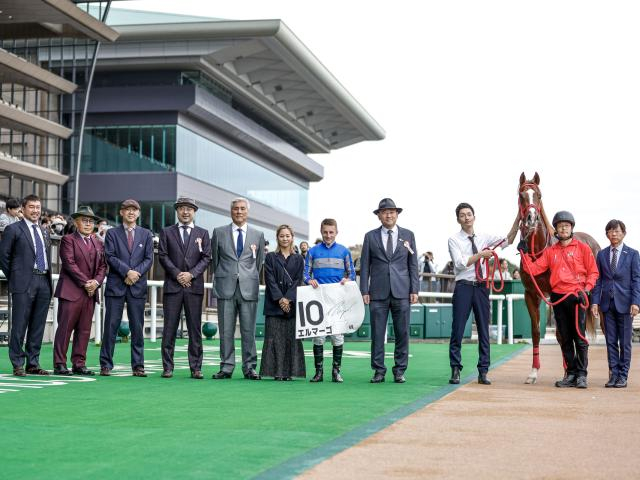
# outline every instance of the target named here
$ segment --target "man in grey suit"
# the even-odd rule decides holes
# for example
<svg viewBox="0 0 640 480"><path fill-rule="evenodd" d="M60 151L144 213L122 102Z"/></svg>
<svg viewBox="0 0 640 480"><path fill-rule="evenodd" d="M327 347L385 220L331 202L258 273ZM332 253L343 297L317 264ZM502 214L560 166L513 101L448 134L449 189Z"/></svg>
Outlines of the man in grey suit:
<svg viewBox="0 0 640 480"><path fill-rule="evenodd" d="M264 259L265 240L263 233L247 225L250 203L246 198L236 198L231 203L232 224L215 228L212 235L212 252L214 293L218 300L218 320L220 336L220 354L221 358L220 371L212 376L213 380L231 378L235 365L235 354L234 337L236 320L239 316L242 354L242 371L246 379L257 380L261 378L256 371L257 358L255 340L256 313L259 291L259 272Z"/></svg>
<svg viewBox="0 0 640 480"><path fill-rule="evenodd" d="M411 231L397 226L397 218L402 209L397 207L392 199L385 198L380 201L379 206L373 213L377 215L382 225L366 234L363 242L360 271L361 278L360 287L364 303L369 305L371 316L372 343L371 348L371 366L375 373L370 383L379 383L384 382L386 371L384 363L384 342L388 315L390 310L396 337L395 341L393 374L395 383L402 383L406 381L404 375L408 362L410 306L418 301L419 281L417 252L414 235Z"/></svg>

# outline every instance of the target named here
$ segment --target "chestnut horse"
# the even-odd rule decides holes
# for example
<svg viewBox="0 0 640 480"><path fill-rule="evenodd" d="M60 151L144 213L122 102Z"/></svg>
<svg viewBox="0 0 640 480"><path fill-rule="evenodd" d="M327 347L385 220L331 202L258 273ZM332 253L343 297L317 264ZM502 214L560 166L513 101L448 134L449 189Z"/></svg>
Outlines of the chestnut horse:
<svg viewBox="0 0 640 480"><path fill-rule="evenodd" d="M519 248L532 255L534 260L538 258L544 249L557 242L554 236L555 230L549 221L544 209L539 186L540 178L537 171L532 179L526 179L524 172L520 175L518 194L518 200L520 216L520 228L521 240ZM538 370L540 369L539 351L540 333L540 317L539 306L542 299L531 276L524 270L521 259L520 269L521 273L521 279L525 289L525 300L531 321L531 327L533 347L533 358L532 369L525 383L530 384L536 383ZM551 291L550 284L550 272L547 271L535 277L535 282L546 298ZM588 234L580 232L575 232L573 237L589 245L595 257L600 249L599 244ZM587 331L592 337L595 333L595 321L590 309L587 309L586 322ZM556 328L556 338L560 344L561 339Z"/></svg>

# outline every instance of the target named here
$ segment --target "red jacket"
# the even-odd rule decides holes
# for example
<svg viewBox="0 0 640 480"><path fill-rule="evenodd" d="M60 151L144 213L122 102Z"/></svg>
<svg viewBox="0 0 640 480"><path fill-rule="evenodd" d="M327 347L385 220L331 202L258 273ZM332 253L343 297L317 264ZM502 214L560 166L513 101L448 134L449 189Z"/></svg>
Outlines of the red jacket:
<svg viewBox="0 0 640 480"><path fill-rule="evenodd" d="M575 293L576 289L582 289L588 291L592 290L599 275L594 256L589 246L574 238L566 247L559 242L545 249L540 257L527 269L528 263L523 262L524 269L531 275L536 276L549 269L551 271L550 282L552 291L560 294Z"/></svg>

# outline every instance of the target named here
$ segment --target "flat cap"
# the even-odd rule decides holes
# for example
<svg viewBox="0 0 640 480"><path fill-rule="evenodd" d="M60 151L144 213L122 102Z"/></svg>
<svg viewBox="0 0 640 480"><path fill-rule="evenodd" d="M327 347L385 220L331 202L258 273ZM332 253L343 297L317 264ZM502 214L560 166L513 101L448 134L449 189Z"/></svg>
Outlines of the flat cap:
<svg viewBox="0 0 640 480"><path fill-rule="evenodd" d="M181 206L187 206L191 207L195 210L197 211L198 207L195 200L191 198L185 197L179 197L175 203L174 204L174 208L176 209Z"/></svg>
<svg viewBox="0 0 640 480"><path fill-rule="evenodd" d="M141 208L139 204L136 200L132 199L125 199L121 204L121 209L125 209L131 207L136 208L134 209L140 210Z"/></svg>

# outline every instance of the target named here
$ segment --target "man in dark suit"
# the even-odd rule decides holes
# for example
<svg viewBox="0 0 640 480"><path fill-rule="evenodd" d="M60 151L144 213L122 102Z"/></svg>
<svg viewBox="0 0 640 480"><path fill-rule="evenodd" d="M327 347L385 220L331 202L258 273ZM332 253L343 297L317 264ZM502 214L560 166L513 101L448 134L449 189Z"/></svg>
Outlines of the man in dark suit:
<svg viewBox="0 0 640 480"><path fill-rule="evenodd" d="M50 239L48 233L39 226L41 207L40 199L35 195L30 195L24 198L22 205L24 218L6 227L0 243L0 267L7 278L12 301L12 322L9 345L9 354L14 376L24 376L28 373L38 375L49 375L40 367L39 357L45 325L52 293L52 283L50 253ZM26 374L24 366L26 358Z"/></svg>
<svg viewBox="0 0 640 480"><path fill-rule="evenodd" d="M104 243L106 261L110 267L105 290L105 322L100 357L100 375L109 376L113 367L113 357L117 332L121 322L125 300L131 335L131 364L133 376L146 377L144 366L144 312L147 294L147 274L153 262L153 236L151 231L135 224L141 212L139 203L133 199L128 199L121 203L120 214L123 221L121 226L107 230Z"/></svg>
<svg viewBox="0 0 640 480"><path fill-rule="evenodd" d="M370 383L379 383L384 382L386 371L384 363L384 342L388 315L391 310L395 334L394 364L393 371L395 383L402 383L406 381L404 375L408 361L410 306L418 301L419 281L417 251L413 232L395 225L402 209L397 207L392 199L385 198L380 201L378 208L373 213L377 215L382 225L366 234L362 248L360 272L361 277L360 288L364 303L369 305L371 316L372 341L371 350L371 366L375 373Z"/></svg>
<svg viewBox="0 0 640 480"><path fill-rule="evenodd" d="M242 369L245 379L261 380L256 370L257 358L255 339L256 314L259 291L259 272L264 259L265 242L263 233L247 225L250 205L246 198L236 198L231 203L232 224L215 228L212 235L212 248L214 279L214 293L218 300L218 319L220 334L220 354L221 358L220 371L213 375L213 379L222 379L231 378L235 365L235 353L234 338L236 321L238 317L240 326L242 354Z"/></svg>
<svg viewBox="0 0 640 480"><path fill-rule="evenodd" d="M160 234L158 254L160 263L165 271L165 279L163 287L163 300L164 322L162 344L163 378L173 377L174 364L173 359L177 329L182 308L185 312L189 339L188 356L192 379L203 379L202 370L203 353L201 329L201 322L205 272L211 259L211 242L207 230L194 225L194 217L198 207L194 199L180 197L174 205L178 216L178 223L162 230Z"/></svg>
<svg viewBox="0 0 640 480"><path fill-rule="evenodd" d="M99 220L90 207L82 206L71 215L76 226L76 232L63 236L60 245L61 273L56 287L55 296L59 301L57 318L58 324L54 341L54 375L71 375L66 366L66 359L70 339L73 332L72 373L79 375L95 375L86 366L86 356L95 305L99 300L99 289L105 277L106 269L103 245L92 235L96 221Z"/></svg>
<svg viewBox="0 0 640 480"><path fill-rule="evenodd" d="M597 318L599 314L598 308L604 315L604 327L607 347L610 376L604 387L626 388L632 349L632 327L633 317L640 312L640 257L638 251L627 246L623 241L626 234L626 226L621 220L612 220L607 223L605 230L611 245L597 254L596 263L600 274L592 293L592 312Z"/></svg>

